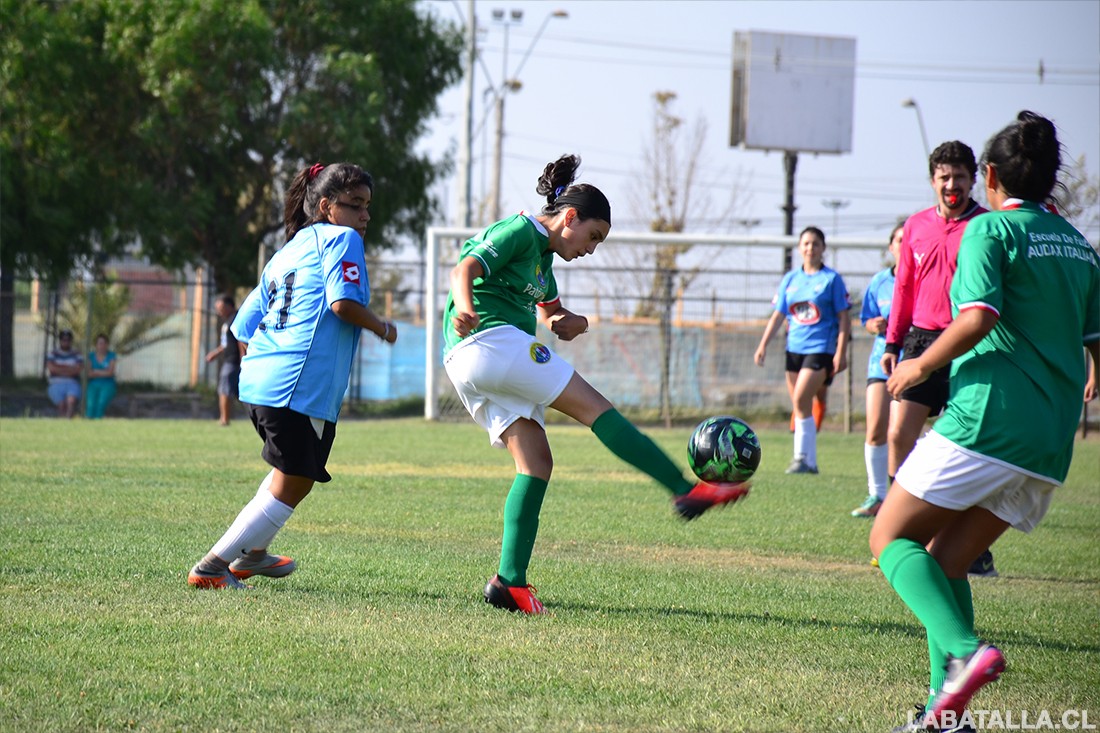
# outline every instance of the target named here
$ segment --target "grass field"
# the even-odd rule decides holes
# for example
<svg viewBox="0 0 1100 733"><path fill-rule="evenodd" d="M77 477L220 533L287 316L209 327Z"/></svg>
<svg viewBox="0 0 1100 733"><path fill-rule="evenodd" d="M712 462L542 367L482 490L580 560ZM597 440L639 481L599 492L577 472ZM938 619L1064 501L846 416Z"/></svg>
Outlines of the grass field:
<svg viewBox="0 0 1100 733"><path fill-rule="evenodd" d="M224 430L213 422L5 420L0 431L0 731L739 731L786 733L886 731L902 722L927 685L924 631L868 561L868 522L847 516L866 491L861 436L829 432L821 436L821 476L785 476L791 440L785 432L762 432L764 458L748 501L687 524L674 518L665 491L611 456L585 429L551 426L556 463L530 576L551 615L530 618L494 610L481 600L481 587L496 569L502 506L512 475L510 460L472 424L429 424L417 419L341 423L329 469L335 478L304 501L272 547L299 560L298 572L283 580L259 578L250 592L197 592L185 585L186 571L221 534L265 474L259 440L245 419ZM1100 440L1079 441L1071 475L1033 535L1010 532L995 547L1001 578L973 581L978 633L1002 645L1010 664L1004 678L975 697L974 708L1008 711L1087 711L1091 724L1100 724ZM682 464L688 429L648 431Z"/></svg>

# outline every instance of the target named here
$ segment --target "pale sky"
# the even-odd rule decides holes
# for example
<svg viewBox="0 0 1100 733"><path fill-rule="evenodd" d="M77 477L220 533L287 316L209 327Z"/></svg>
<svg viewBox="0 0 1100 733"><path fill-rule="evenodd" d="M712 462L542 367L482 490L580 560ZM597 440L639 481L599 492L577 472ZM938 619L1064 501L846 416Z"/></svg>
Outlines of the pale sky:
<svg viewBox="0 0 1100 733"><path fill-rule="evenodd" d="M523 89L506 97L502 205L505 214L543 204L533 189L544 164L566 151L583 156L580 179L601 187L612 203L615 230L644 230L647 212L636 210L631 201L651 126L654 91L676 92L675 111L689 123L704 119L708 129L700 181L712 202L723 202L736 181L748 198L734 218L761 221L752 232L762 236L783 234L783 155L729 147L732 47L734 31L758 31L856 38L856 63L852 153L839 155L800 154L797 168L795 230L814 224L833 234L834 213L823 200L848 201L835 215L841 237L885 238L895 220L931 204L926 158L916 109L902 106L903 99L916 99L931 147L951 138L968 143L979 157L987 140L1027 108L1053 119L1070 161L1084 154L1091 177L1100 172L1100 1L1086 0L1035 3L1009 0L813 2L708 0L476 0L481 57L476 72L474 125L484 127L474 140L474 199L489 195L494 122L485 105L487 88L501 84L504 28L490 15L493 8L524 10L522 22L509 26L507 71L510 78L530 49L518 77ZM462 131L463 89L459 83L441 98L441 113L423 144L430 151L457 148ZM467 0L422 0L422 8L452 22L465 18ZM446 204L447 224L455 223L459 190L454 177L437 191ZM550 13L560 8L569 18L552 18L532 47L534 37ZM814 124L814 109L793 109L808 124ZM744 233L736 223L722 232ZM1095 246L1100 232L1086 232Z"/></svg>

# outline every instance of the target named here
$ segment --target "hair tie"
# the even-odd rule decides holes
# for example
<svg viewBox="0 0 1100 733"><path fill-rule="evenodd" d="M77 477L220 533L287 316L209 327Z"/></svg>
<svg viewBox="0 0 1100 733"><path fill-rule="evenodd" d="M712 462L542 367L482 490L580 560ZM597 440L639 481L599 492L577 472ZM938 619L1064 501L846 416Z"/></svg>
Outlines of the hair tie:
<svg viewBox="0 0 1100 733"><path fill-rule="evenodd" d="M325 167L322 163L317 163L310 167L308 172L308 176L310 180L314 179Z"/></svg>
<svg viewBox="0 0 1100 733"><path fill-rule="evenodd" d="M566 186L558 186L554 191L555 199L561 196L562 193L566 190Z"/></svg>

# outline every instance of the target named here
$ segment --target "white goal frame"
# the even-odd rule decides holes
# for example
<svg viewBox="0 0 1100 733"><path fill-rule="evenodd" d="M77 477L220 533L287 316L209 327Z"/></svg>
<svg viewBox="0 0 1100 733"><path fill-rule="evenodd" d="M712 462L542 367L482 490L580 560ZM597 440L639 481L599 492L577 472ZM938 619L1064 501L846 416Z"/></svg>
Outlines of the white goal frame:
<svg viewBox="0 0 1100 733"><path fill-rule="evenodd" d="M785 250L795 250L793 257L797 264L797 236L758 236L637 232L613 233L593 257L554 266L564 303L577 312L588 315L584 300L594 298L597 311L601 310L601 296L567 288L565 282L582 268L591 268L590 272L606 272L602 280L623 274L628 268L618 268L610 254L617 247L619 252L630 252L637 262L646 263L651 257L637 254L664 245L698 248L707 259L693 269L705 269L713 263L723 263L746 284L744 293L734 293L742 286L722 286L723 295L734 299L725 303L745 303L745 315L733 319L743 330L756 329L757 341L764 320L770 315L770 300L784 272ZM442 312L448 291L446 274L455 266L461 245L481 229L460 227L432 227L427 231L425 246L425 388L424 417L430 421L442 418L441 401L453 402L453 392L443 373L440 349L442 342ZM883 267L882 257L886 250L886 234L880 239L839 238L827 241L826 264L841 272L852 296L853 336L858 340L863 330L859 325L860 298L872 275ZM706 316L675 317L671 328L691 325ZM781 342L777 338L772 345L771 372L783 352ZM864 373L867 351L852 355L865 361L863 365L853 364L856 380ZM598 329L600 321L619 322L601 315L592 319L594 331ZM582 348L573 344L554 343L554 348ZM849 388L845 412L851 412L852 395ZM864 263L856 269L848 263L861 258ZM696 305L701 307L704 297L695 297ZM678 303L684 293L677 293ZM860 388L858 401L864 397ZM788 400L783 390L782 401ZM602 307L607 307L605 296Z"/></svg>

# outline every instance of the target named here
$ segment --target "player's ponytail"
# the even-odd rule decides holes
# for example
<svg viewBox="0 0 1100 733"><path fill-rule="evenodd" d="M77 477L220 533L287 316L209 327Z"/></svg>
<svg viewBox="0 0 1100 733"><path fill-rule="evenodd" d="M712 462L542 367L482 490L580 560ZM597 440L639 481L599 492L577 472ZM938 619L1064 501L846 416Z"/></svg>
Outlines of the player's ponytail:
<svg viewBox="0 0 1100 733"><path fill-rule="evenodd" d="M290 240L303 228L320 220L320 202L323 197L333 200L341 193L365 185L373 194L373 180L370 174L357 165L350 163L339 163L327 165L316 163L300 170L293 180L286 194L284 210L284 222L286 241Z"/></svg>
<svg viewBox="0 0 1100 733"><path fill-rule="evenodd" d="M536 192L546 197L547 202L541 213L547 215L555 214L567 208L574 208L580 220L593 219L605 221L610 225L611 221L610 205L606 197L598 188L589 184L573 184L581 161L580 156L564 155L557 160L547 164L538 181Z"/></svg>
<svg viewBox="0 0 1100 733"><path fill-rule="evenodd" d="M1033 112L1025 110L1018 113L1017 120L1003 129L988 142L982 157L982 166L993 166L996 170L998 180L1007 194L1026 200L1040 203L1052 200L1052 194L1056 186L1060 185L1057 179L1061 166L1061 145L1058 140L1054 124L1049 120Z"/></svg>

